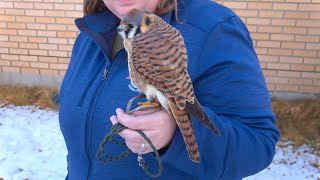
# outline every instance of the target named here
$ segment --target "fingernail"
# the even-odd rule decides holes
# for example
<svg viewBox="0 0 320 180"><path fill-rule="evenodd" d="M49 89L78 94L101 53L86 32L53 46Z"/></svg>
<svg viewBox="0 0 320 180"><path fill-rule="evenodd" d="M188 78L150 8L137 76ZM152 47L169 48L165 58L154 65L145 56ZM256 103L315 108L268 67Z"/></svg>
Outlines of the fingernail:
<svg viewBox="0 0 320 180"><path fill-rule="evenodd" d="M122 112L124 111L120 108L117 108L116 111L117 115L124 113Z"/></svg>
<svg viewBox="0 0 320 180"><path fill-rule="evenodd" d="M113 115L110 117L110 122L111 120L112 124L115 124L117 120L116 121L116 117L117 116Z"/></svg>

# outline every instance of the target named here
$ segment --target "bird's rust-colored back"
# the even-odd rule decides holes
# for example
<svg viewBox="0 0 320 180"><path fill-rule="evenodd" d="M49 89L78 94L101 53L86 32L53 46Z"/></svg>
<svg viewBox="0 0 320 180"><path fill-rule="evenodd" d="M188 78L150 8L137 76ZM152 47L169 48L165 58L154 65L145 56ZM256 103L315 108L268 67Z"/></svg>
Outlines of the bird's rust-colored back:
<svg viewBox="0 0 320 180"><path fill-rule="evenodd" d="M193 115L209 128L215 132L218 132L195 97L192 83L187 70L187 53L183 38L178 30L165 22L160 18L155 15L149 19L155 22L151 25L155 28L145 33L140 34L131 41L130 42L131 49L126 51L131 52L129 61L129 65L131 69L132 74L137 74L132 77L135 81L145 85L139 86L142 87L152 86L163 94L167 102L160 104L173 115L180 130L183 136L189 156L192 161L198 162L200 161L200 157L193 127L192 126L192 121L189 115ZM139 89L145 93L146 89Z"/></svg>

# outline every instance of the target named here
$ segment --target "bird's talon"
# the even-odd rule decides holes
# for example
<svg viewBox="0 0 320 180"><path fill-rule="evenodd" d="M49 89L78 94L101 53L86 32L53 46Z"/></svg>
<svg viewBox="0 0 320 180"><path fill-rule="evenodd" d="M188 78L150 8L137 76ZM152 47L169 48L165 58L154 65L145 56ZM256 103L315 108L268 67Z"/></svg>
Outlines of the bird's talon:
<svg viewBox="0 0 320 180"><path fill-rule="evenodd" d="M157 107L160 105L158 103L154 102L146 101L148 102L138 102L138 105L145 106L152 105Z"/></svg>

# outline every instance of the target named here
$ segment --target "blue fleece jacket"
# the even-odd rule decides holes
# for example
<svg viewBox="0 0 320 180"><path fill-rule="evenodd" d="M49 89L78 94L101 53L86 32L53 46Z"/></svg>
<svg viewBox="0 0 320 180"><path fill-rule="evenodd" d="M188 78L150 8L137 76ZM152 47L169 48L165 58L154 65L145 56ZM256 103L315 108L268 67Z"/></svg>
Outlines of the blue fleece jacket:
<svg viewBox="0 0 320 180"><path fill-rule="evenodd" d="M164 171L160 179L228 179L237 179L257 173L268 166L272 161L275 151L275 145L279 139L279 132L275 124L275 117L272 111L269 95L254 47L249 32L239 17L227 8L208 0L186 0L180 1L179 10L179 18L184 23L177 23L172 12L162 16L164 20L179 29L185 40L188 53L188 71L193 82L197 98L221 133L220 137L216 136L194 118L193 122L202 162L198 164L190 160L183 141L182 136L178 128L169 147L161 157L164 165ZM102 12L97 14L84 16L75 21L80 33L75 42L70 63L62 84L60 94L60 108L59 117L61 130L64 136L68 151L68 179L74 180L91 179L97 180L116 179L150 179L136 162L137 155L131 155L126 158L108 163L99 162L95 155L103 138L112 126L109 117L114 114L117 107L125 108L128 100L138 94L128 79L127 53L123 48L112 59L112 47L119 21L111 12ZM114 155L128 148L111 143L106 146L107 151ZM145 157L149 164L150 170L156 171L158 167L151 152Z"/></svg>

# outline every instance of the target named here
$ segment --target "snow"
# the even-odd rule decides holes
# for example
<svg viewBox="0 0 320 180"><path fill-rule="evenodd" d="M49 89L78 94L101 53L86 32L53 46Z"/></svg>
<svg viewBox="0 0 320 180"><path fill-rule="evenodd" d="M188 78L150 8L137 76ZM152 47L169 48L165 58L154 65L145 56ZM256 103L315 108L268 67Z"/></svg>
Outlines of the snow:
<svg viewBox="0 0 320 180"><path fill-rule="evenodd" d="M23 179L36 180L60 180L64 179L67 172L66 156L67 154L66 147L58 123L58 112L50 110L41 110L33 106L10 106L0 108L0 179L9 180L19 180ZM281 142L277 147L277 152L271 165L261 172L255 175L245 178L245 180L301 180L305 179L320 180L320 157L315 155L311 148L305 145L294 151L291 142Z"/></svg>
<svg viewBox="0 0 320 180"><path fill-rule="evenodd" d="M247 178L244 180L265 180L263 179L270 180L301 180L305 179L316 180L320 180L320 157L315 155L311 148L306 145L300 146L295 152L291 142L280 142L276 148L276 154L272 163L268 168L257 174Z"/></svg>
<svg viewBox="0 0 320 180"><path fill-rule="evenodd" d="M9 107L0 108L0 178L4 178L4 180L20 180L24 179L35 180L55 180L64 179L67 172L66 169L66 157L67 153L63 138L58 123L58 113L51 110L41 110L31 106L24 106L20 107L8 106Z"/></svg>

